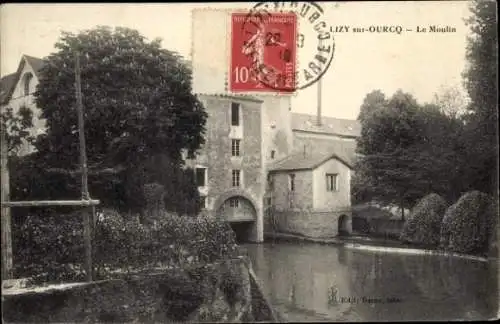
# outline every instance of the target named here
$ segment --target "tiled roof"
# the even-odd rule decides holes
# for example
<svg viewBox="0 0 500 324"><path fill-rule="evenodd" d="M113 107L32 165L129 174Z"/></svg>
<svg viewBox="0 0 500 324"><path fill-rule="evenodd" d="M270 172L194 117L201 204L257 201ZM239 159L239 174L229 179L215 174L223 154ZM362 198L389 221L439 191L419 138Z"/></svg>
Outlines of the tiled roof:
<svg viewBox="0 0 500 324"><path fill-rule="evenodd" d="M348 165L352 166L355 162L356 158L356 148L357 144L355 140L342 140L331 140L329 144L322 149L328 152L334 153L346 161Z"/></svg>
<svg viewBox="0 0 500 324"><path fill-rule="evenodd" d="M39 76L38 72L39 73L45 64L46 62L42 59L27 55L24 55L24 56L28 62L32 67L34 71L37 75L38 78Z"/></svg>
<svg viewBox="0 0 500 324"><path fill-rule="evenodd" d="M332 158L339 160L350 168L352 168L352 164L346 157L339 154L326 151L318 152L306 152L305 154L302 152L297 152L282 159L272 164L269 169L272 172L282 171L303 170L311 170L316 168Z"/></svg>
<svg viewBox="0 0 500 324"><path fill-rule="evenodd" d="M246 95L230 94L232 95L226 94L199 94L202 95L212 97L223 98L235 100L241 100L252 101L261 103L265 101L255 96Z"/></svg>
<svg viewBox="0 0 500 324"><path fill-rule="evenodd" d="M1 78L1 86L0 103L4 104L8 102L12 93L14 90L14 88L18 81L20 76L20 73L24 65L24 62L28 62L33 69L35 74L38 78L40 77L39 73L42 68L46 62L42 59L27 55L23 55L19 65L16 73L10 74Z"/></svg>
<svg viewBox="0 0 500 324"><path fill-rule="evenodd" d="M294 130L328 134L336 135L346 137L359 137L361 132L361 126L357 120L339 119L340 118L326 117L322 116L322 122L321 126L317 126L317 120L315 115L302 114L298 113L292 113L292 129Z"/></svg>

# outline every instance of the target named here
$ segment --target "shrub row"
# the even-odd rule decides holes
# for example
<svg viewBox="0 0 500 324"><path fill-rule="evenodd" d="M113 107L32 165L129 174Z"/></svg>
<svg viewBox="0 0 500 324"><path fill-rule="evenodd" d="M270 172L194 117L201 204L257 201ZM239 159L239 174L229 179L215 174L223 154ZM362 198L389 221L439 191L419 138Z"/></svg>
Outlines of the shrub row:
<svg viewBox="0 0 500 324"><path fill-rule="evenodd" d="M440 241L440 233L442 220L447 207L446 201L443 198L436 194L429 194L420 200L413 209L410 214L404 225L400 239L403 241L418 244L429 246L437 246Z"/></svg>
<svg viewBox="0 0 500 324"><path fill-rule="evenodd" d="M442 224L440 245L443 249L461 253L483 254L489 252L496 240L496 230L498 214L496 205L491 197L478 191L472 191L465 194L453 205L447 210L444 216Z"/></svg>
<svg viewBox="0 0 500 324"><path fill-rule="evenodd" d="M172 215L165 213L153 225L144 225L135 219L126 219L113 210L105 210L96 220L93 232L93 261L95 277L99 279L108 278L124 272L145 270L157 267L176 267L188 264L207 264L233 257L238 253L234 235L229 225L207 217L189 217ZM84 279L85 275L83 268L84 255L82 222L79 212L67 215L52 215L42 218L35 216L28 216L19 226L14 226L13 241L15 273L19 277L32 277L39 281L79 281Z"/></svg>
<svg viewBox="0 0 500 324"><path fill-rule="evenodd" d="M436 194L430 194L419 201L412 211L404 226L400 239L406 242L444 249L453 252L482 255L493 252L496 245L498 210L497 206L491 197L478 191L472 191L465 194L454 204L448 208L443 198Z"/></svg>

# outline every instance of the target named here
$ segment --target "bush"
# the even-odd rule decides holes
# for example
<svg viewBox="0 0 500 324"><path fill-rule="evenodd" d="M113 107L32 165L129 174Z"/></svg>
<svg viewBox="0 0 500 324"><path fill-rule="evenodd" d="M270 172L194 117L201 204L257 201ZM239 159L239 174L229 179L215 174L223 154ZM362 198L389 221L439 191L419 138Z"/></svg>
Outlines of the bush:
<svg viewBox="0 0 500 324"><path fill-rule="evenodd" d="M32 277L37 281L79 281L85 278L83 267L84 250L83 243L83 224L79 214L71 214L67 215L51 215L43 217L28 215L20 225L13 224L13 254L14 272L16 277Z"/></svg>
<svg viewBox="0 0 500 324"><path fill-rule="evenodd" d="M460 253L481 254L487 253L489 249L493 245L496 238L495 234L498 214L496 207L492 198L486 194L476 191L472 191L465 194L453 205L448 208L443 219L441 231L441 247L447 250Z"/></svg>
<svg viewBox="0 0 500 324"><path fill-rule="evenodd" d="M440 240L441 223L447 207L446 201L438 195L433 193L428 195L421 199L413 209L410 214L404 225L400 238L402 241L436 247L439 246Z"/></svg>
<svg viewBox="0 0 500 324"><path fill-rule="evenodd" d="M122 272L146 270L155 267L181 267L191 264L207 264L235 256L238 252L234 234L227 223L204 217L184 217L165 214L161 220L152 225L143 225L135 218L124 218L115 210L106 209L98 214L93 234L93 264L97 279L109 278L115 275L115 271ZM86 277L83 270L84 254L82 217L79 211L69 215L54 215L41 218L31 215L19 226L15 226L14 262L17 276L31 276L40 281L80 281Z"/></svg>

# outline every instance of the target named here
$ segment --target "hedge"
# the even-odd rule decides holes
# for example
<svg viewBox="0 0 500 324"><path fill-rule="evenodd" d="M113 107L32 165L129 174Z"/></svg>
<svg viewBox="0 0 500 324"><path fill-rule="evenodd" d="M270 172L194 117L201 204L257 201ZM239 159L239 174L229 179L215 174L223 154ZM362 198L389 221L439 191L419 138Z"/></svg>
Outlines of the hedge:
<svg viewBox="0 0 500 324"><path fill-rule="evenodd" d="M479 254L485 254L493 246L496 239L496 229L498 214L496 205L493 200L489 195L476 191L472 191L465 194L454 204L448 208L443 219L441 231L441 247L447 250L460 253Z"/></svg>
<svg viewBox="0 0 500 324"><path fill-rule="evenodd" d="M438 194L432 193L422 198L412 210L404 225L400 238L402 241L429 246L435 247L439 246L440 240L441 223L447 207L446 201L440 196Z"/></svg>
<svg viewBox="0 0 500 324"><path fill-rule="evenodd" d="M109 278L124 272L137 271L160 267L181 267L188 264L207 264L233 257L238 253L233 231L228 224L206 217L191 217L171 215L167 213L154 225L143 225L134 217L125 218L114 210L105 210L97 219L93 233L93 262L96 279ZM14 268L16 277L31 277L40 282L82 281L86 277L83 268L84 255L82 222L79 212L66 215L50 215L43 218L34 215L28 216L20 225L14 226L13 239Z"/></svg>

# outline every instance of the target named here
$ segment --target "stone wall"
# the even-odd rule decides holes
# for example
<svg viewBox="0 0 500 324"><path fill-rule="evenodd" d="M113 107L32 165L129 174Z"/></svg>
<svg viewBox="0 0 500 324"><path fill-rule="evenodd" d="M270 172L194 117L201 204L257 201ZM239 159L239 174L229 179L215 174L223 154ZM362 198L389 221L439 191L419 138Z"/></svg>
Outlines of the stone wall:
<svg viewBox="0 0 500 324"><path fill-rule="evenodd" d="M263 109L263 154L267 162L283 158L291 153L293 143L293 139L291 123L291 110L290 112L291 98L288 96L263 96L262 99L264 100ZM273 156L272 151L274 151L274 158Z"/></svg>
<svg viewBox="0 0 500 324"><path fill-rule="evenodd" d="M321 209L326 210L338 210L350 208L351 204L351 172L350 168L340 161L334 158L333 158L319 166L313 170L313 187L314 185L313 193L314 201L313 205L315 210ZM327 191L326 174L337 174L337 190L331 191Z"/></svg>
<svg viewBox="0 0 500 324"><path fill-rule="evenodd" d="M112 322L252 322L256 314L266 321L274 321L269 304L265 314L260 314L258 309L254 309L253 304L262 305L263 299L253 300L256 295L255 278L251 278L251 266L247 258L238 258L230 261L210 266L201 272L190 272L185 269L164 270L157 273L138 274L121 279L109 280L68 287L64 289L42 289L20 292L7 292L3 289L2 294L3 322L89 322L93 323Z"/></svg>
<svg viewBox="0 0 500 324"><path fill-rule="evenodd" d="M313 176L311 170L296 170L298 171L282 172L277 172L272 174L274 188L272 196L274 208L279 211L284 211L290 209L311 209L313 206ZM289 191L289 181L290 174L295 174L295 187L293 193Z"/></svg>
<svg viewBox="0 0 500 324"><path fill-rule="evenodd" d="M206 167L208 175L207 191L208 209L213 211L216 207L215 203L219 196L232 189L232 169L242 170L242 188L258 201L262 199L265 180L262 175L263 162L261 152L261 102L256 100L248 100L240 98L209 96L200 96L208 115L205 137L206 143L198 153L195 161L187 161L187 165L194 167L199 166ZM240 103L240 111L241 123L237 131L231 127L231 102ZM240 147L240 157L232 157L231 142L233 138L241 140Z"/></svg>
<svg viewBox="0 0 500 324"><path fill-rule="evenodd" d="M227 199L231 197L241 196L250 200L256 212L256 220L253 225L249 240L260 243L263 239L262 228L263 198L266 180L264 170L264 164L262 150L262 100L244 97L198 95L208 114L205 137L206 142L197 154L196 159L186 161L186 165L190 167L207 167L207 183L201 194L206 197L207 205L204 214L217 217L218 208L224 203L221 198ZM231 106L232 102L240 104L240 126L231 126ZM241 170L241 187L232 187L232 170ZM232 157L232 139L240 139L240 157Z"/></svg>
<svg viewBox="0 0 500 324"><path fill-rule="evenodd" d="M309 237L318 238L336 237L339 233L339 221L341 216L345 215L346 219L345 228L348 233L352 232L351 217L351 213L348 211L273 211L270 216L268 225L265 231L271 231L285 233L296 234Z"/></svg>

